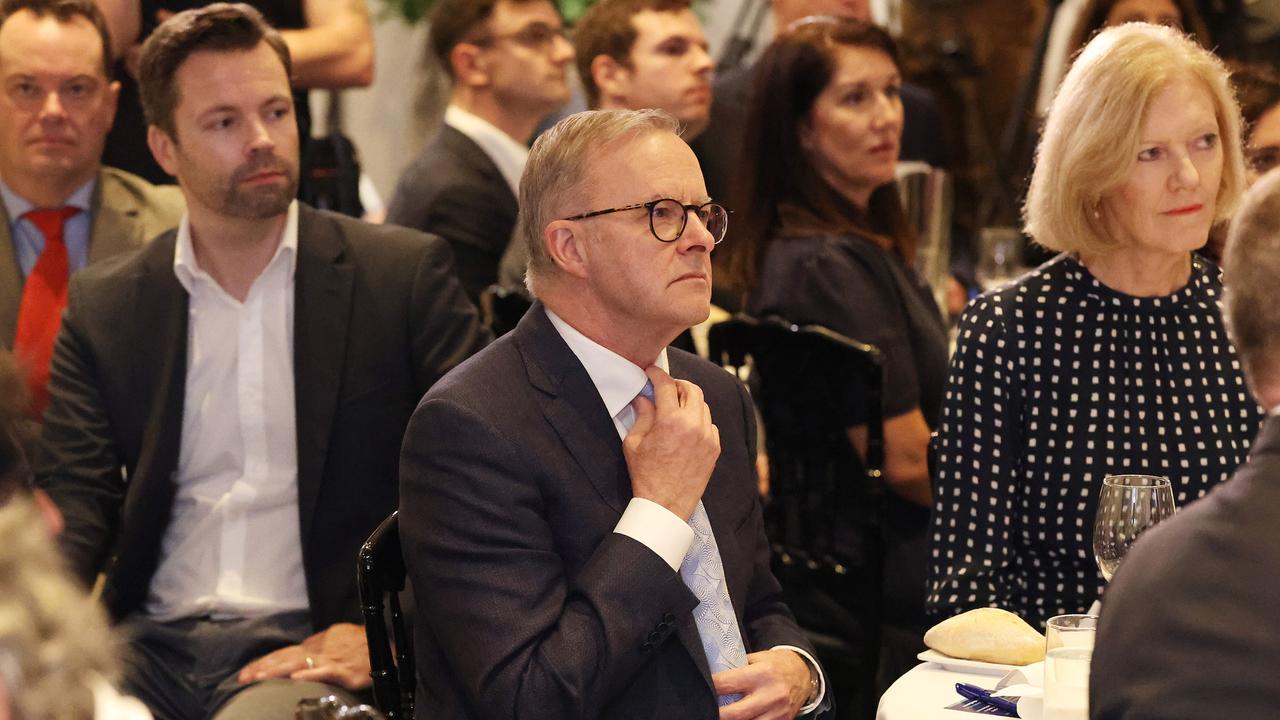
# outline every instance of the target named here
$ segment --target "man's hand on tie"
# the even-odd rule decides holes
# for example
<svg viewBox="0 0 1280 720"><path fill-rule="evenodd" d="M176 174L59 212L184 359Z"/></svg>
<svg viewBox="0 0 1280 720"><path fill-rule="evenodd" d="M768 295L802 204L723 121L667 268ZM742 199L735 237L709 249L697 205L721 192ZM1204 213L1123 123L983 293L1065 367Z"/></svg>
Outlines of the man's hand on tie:
<svg viewBox="0 0 1280 720"><path fill-rule="evenodd" d="M645 370L654 387L655 403L639 395L632 403L637 419L623 442L624 455L630 473L633 495L662 505L682 519L688 520L701 498L720 452L719 434L700 388L687 381L675 379L654 365Z"/></svg>

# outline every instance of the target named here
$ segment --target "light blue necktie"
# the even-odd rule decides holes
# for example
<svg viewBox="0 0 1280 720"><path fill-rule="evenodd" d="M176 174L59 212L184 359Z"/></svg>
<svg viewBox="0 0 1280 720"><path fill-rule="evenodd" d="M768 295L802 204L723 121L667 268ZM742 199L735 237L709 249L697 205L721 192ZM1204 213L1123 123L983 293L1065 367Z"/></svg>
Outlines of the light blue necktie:
<svg viewBox="0 0 1280 720"><path fill-rule="evenodd" d="M710 670L714 673L747 665L746 652L734 610L729 596L721 558L704 504L700 500L688 522L695 534L695 539L680 568L682 579L699 600L693 614ZM741 699L742 695L735 693L719 697L718 704L724 706ZM651 383L646 383L640 394L654 402L654 390Z"/></svg>

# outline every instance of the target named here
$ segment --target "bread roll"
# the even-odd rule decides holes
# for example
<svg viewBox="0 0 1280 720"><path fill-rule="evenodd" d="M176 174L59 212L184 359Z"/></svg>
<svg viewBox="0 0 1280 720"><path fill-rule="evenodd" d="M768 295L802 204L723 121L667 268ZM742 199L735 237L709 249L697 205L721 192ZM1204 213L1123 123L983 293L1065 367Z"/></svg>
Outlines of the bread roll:
<svg viewBox="0 0 1280 720"><path fill-rule="evenodd" d="M925 633L924 642L929 648L956 658L1004 664L1023 665L1044 660L1045 637L1012 612L996 608L979 608L957 615L938 624Z"/></svg>

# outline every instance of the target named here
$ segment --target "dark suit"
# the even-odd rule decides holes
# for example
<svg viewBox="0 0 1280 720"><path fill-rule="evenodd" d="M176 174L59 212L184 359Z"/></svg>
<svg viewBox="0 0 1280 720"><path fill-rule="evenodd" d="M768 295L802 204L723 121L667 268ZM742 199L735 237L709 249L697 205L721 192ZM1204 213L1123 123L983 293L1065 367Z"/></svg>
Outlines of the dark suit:
<svg viewBox="0 0 1280 720"><path fill-rule="evenodd" d="M691 611L698 601L668 564L645 545L612 531L631 498L630 481L617 431L590 377L537 304L515 329L447 376L431 390L415 412L406 435L401 468L401 532L409 574L417 593L418 717L439 720L463 718L682 718L717 718L717 708L706 660ZM724 563L728 587L749 653L784 643L809 648L782 600L772 573L754 481L755 425L750 402L741 384L717 367L674 348L668 352L672 374L701 386L720 434L722 451L703 497Z"/></svg>
<svg viewBox="0 0 1280 720"><path fill-rule="evenodd" d="M104 167L100 171L90 204L91 223L88 263L93 264L109 257L135 249L162 232L176 226L185 208L181 191L175 186L154 186L142 179L117 169ZM0 347L10 347L13 341L24 283L10 234L10 219L0 202Z"/></svg>
<svg viewBox="0 0 1280 720"><path fill-rule="evenodd" d="M499 169L484 151L464 134L448 125L444 124L402 176L388 209L387 222L428 231L444 238L453 249L457 274L469 298L476 302L484 289L497 281L499 264L512 236L517 216L517 200Z"/></svg>
<svg viewBox="0 0 1280 720"><path fill-rule="evenodd" d="M299 212L295 288L294 339L298 497L303 560L312 622L318 630L340 621L360 622L353 565L360 543L397 504L397 457L403 430L418 399L445 372L484 344L487 336L451 274L449 250L441 241L399 228L374 226L302 206ZM89 583L105 566L104 602L116 620L140 608L146 599L174 502L187 367L188 296L173 272L175 231L157 238L141 252L90 268L73 279L63 326L55 346L43 439L46 451L37 468L37 479L63 511L67 523L62 540L76 573Z"/></svg>
<svg viewBox="0 0 1280 720"><path fill-rule="evenodd" d="M1275 577L1280 564L1280 417L1268 417L1254 442L1250 459L1223 485L1142 536L1128 554L1105 593L1091 675L1091 718L1132 720L1275 717L1280 707L1280 685L1275 677L1280 664L1280 586Z"/></svg>

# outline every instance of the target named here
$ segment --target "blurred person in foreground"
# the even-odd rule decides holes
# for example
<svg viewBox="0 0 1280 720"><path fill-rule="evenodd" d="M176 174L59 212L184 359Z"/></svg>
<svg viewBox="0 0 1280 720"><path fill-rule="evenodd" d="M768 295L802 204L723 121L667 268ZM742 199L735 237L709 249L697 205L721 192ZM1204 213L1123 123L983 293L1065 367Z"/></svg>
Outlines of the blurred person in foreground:
<svg viewBox="0 0 1280 720"><path fill-rule="evenodd" d="M938 421L947 361L947 334L930 290L914 270L915 235L904 216L894 180L903 124L902 81L896 45L885 31L870 23L829 17L810 19L781 34L756 62L754 99L744 137L744 162L733 202L739 221L721 255L722 283L746 294L746 311L757 316L779 316L795 324L815 323L881 349L886 370L884 393L885 482L890 491L887 521L885 671L887 681L916 665L915 655L923 648L926 536L932 492L927 460L930 433ZM849 438L860 454L866 452L867 424L854 398L848 416Z"/></svg>
<svg viewBox="0 0 1280 720"><path fill-rule="evenodd" d="M567 73L575 55L556 7L548 0L438 0L431 15L430 30L432 50L453 84L441 127L402 174L388 209L387 221L440 235L450 244L456 259L456 272L469 298L478 304L483 291L499 279L499 266L511 243L516 223L518 184L528 156L528 145L540 120L569 100ZM517 285L524 272L522 264L514 273Z"/></svg>
<svg viewBox="0 0 1280 720"><path fill-rule="evenodd" d="M400 533L417 603L417 717L425 719L680 718L684 720L786 719L820 709L828 695L811 647L786 607L772 572L755 480L755 418L744 386L719 367L667 345L683 330L709 314L712 248L725 234L728 212L708 198L697 162L670 115L654 109L581 112L563 120L536 140L521 183L519 236L529 249L528 284L537 301L515 329L444 378L418 405L405 437L401 462Z"/></svg>
<svg viewBox="0 0 1280 720"><path fill-rule="evenodd" d="M12 354L0 349L0 718L66 720L141 720L151 716L138 700L120 696L110 684L119 674L116 644L101 608L75 586L51 540L58 529L36 501L43 493L32 493L30 471L15 434L25 414L28 397L22 371Z"/></svg>
<svg viewBox="0 0 1280 720"><path fill-rule="evenodd" d="M170 17L145 43L140 74L152 153L178 179L189 209L177 228L155 239L141 251L74 277L54 355L36 474L67 520L61 540L74 572L87 586L103 574L102 602L130 639L124 685L162 718L240 717L260 713L291 714L298 699L362 689L370 684L367 649L352 563L363 541L396 506L398 450L412 407L432 383L488 340L452 273L450 252L442 240L409 229L370 225L296 201L299 145L289 82L290 54L281 36L248 5L216 3Z"/></svg>
<svg viewBox="0 0 1280 720"><path fill-rule="evenodd" d="M1280 562L1280 310L1280 173L1271 172L1251 189L1233 220L1224 260L1226 321L1254 395L1268 412L1248 461L1207 497L1141 536L1120 566L1105 596L1092 663L1089 715L1096 720L1192 720L1200 718L1272 718L1280 704L1280 687L1275 680L1280 663L1280 605L1276 601L1275 569Z"/></svg>
<svg viewBox="0 0 1280 720"><path fill-rule="evenodd" d="M1225 332L1219 306L1223 278L1218 266L1198 256L1213 223L1230 215L1246 185L1240 119L1222 62L1173 28L1134 23L1102 31L1075 61L1049 112L1025 209L1026 231L1037 243L1062 254L1017 280L977 298L964 313L944 397L937 453L928 607L937 621L974 607L1001 606L1037 626L1053 615L1086 611L1105 588L1091 548L1098 489L1106 474L1133 473L1169 476L1180 508L1202 496L1243 462L1262 417L1246 386L1240 362Z"/></svg>

